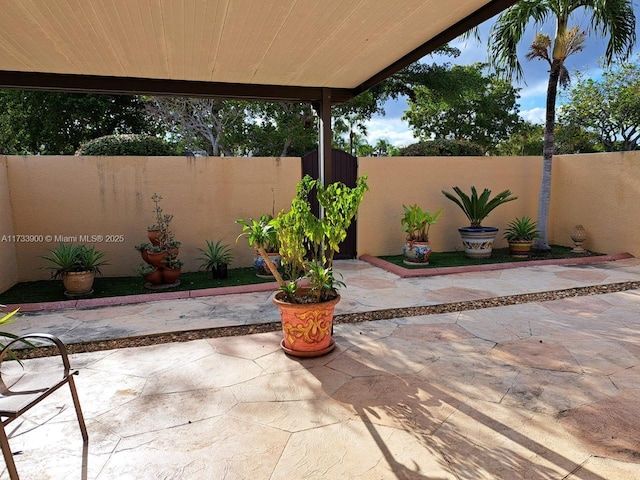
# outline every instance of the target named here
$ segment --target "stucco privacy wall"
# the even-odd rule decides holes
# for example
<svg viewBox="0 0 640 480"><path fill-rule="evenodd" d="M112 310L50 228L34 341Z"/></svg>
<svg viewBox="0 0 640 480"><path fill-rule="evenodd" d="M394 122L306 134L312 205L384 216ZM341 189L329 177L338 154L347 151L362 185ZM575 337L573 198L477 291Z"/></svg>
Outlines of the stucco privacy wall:
<svg viewBox="0 0 640 480"><path fill-rule="evenodd" d="M554 165L552 179L552 236L557 244L572 245L569 232L577 224L583 224L587 233L585 248L595 251L607 253L627 252L640 258L640 151L624 152L571 155L554 157Z"/></svg>
<svg viewBox="0 0 640 480"><path fill-rule="evenodd" d="M250 265L252 253L245 241L234 243L240 228L233 221L239 217L257 216L288 207L301 174L299 158L77 157L0 157L0 235L29 234L58 236L103 235L100 247L107 252L112 265L104 268L106 275L131 275L140 260L133 246L146 240L146 227L153 222L151 196L155 191L163 196L162 206L167 213L174 214L173 230L183 245L180 256L186 263L186 270L197 270L198 247L204 246L204 239L221 239L232 247L236 258L232 266ZM495 193L508 188L520 198L495 210L485 222L503 229L515 216L537 217L537 200L541 171L541 157L417 157L359 158L359 171L368 174L370 188L360 209L358 225L358 254L399 254L404 238L400 223L402 204L416 203L432 211L444 207L444 215L431 229L430 236L435 250L452 250L461 247L456 228L467 223L460 209L445 198L440 191L456 185L468 190L471 185L490 188ZM555 244L573 245L568 234L575 224L584 224L588 234L586 248L605 253L627 252L640 257L640 225L636 218L640 209L640 152L555 156L554 163L549 238ZM1 242L0 247L0 292L16 282L47 278L40 255L56 243ZM104 242L107 235L124 236L124 242ZM507 245L499 234L497 247Z"/></svg>
<svg viewBox="0 0 640 480"><path fill-rule="evenodd" d="M198 270L197 247L205 247L205 239L214 240L221 239L232 247L235 258L233 266L250 264L253 253L245 239L236 245L235 240L241 229L233 222L240 217L258 216L288 207L301 174L300 158L135 157L11 156L8 161L15 233L51 236L53 240L33 243L19 243L15 244L19 281L48 278L48 273L40 269L45 262L39 257L64 237L71 240L82 235L101 235L102 241L94 244L106 252L111 264L102 270L105 275L129 276L142 260L133 246L147 241L146 227L154 223L152 196L155 192L163 197L161 205L165 213L175 215L171 226L177 240L182 242L180 256L188 271Z"/></svg>
<svg viewBox="0 0 640 480"><path fill-rule="evenodd" d="M541 172L541 157L393 157L359 158L359 172L369 174L369 184L371 191L367 193L359 211L358 224L358 254L393 255L401 253L405 238L400 222L403 212L403 204L410 205L416 203L432 213L440 209L445 210L437 223L430 228L429 236L433 249L437 251L449 251L463 248L456 228L469 225L461 209L443 195L442 190L452 191L452 186L458 186L468 194L472 185L481 191L488 187L494 195L508 188L518 199L501 206L494 210L483 223L484 226L495 226L503 229L514 217L526 215L536 219L539 184ZM495 246L499 247L508 245L499 233Z"/></svg>
<svg viewBox="0 0 640 480"><path fill-rule="evenodd" d="M18 281L18 273L16 259L16 250L14 242L7 241L7 237L11 237L14 232L11 205L11 200L9 190L8 158L0 155L0 292L6 290Z"/></svg>

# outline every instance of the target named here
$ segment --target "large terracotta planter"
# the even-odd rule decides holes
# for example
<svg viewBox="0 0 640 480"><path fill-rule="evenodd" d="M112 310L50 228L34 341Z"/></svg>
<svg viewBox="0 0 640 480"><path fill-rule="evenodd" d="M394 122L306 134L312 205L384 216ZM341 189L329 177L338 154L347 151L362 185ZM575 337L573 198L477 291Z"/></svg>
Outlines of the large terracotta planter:
<svg viewBox="0 0 640 480"><path fill-rule="evenodd" d="M423 242L407 240L403 248L404 263L413 265L417 264L428 265L428 260L432 252L429 242Z"/></svg>
<svg viewBox="0 0 640 480"><path fill-rule="evenodd" d="M62 278L65 289L65 295L70 296L74 296L85 295L91 293L95 277L95 272L91 271L84 271L82 272L67 272L63 274Z"/></svg>
<svg viewBox="0 0 640 480"><path fill-rule="evenodd" d="M465 227L458 228L465 250L465 255L469 258L473 258L477 259L484 258L488 258L491 256L493 245L498 229L497 227L481 227L477 228Z"/></svg>
<svg viewBox="0 0 640 480"><path fill-rule="evenodd" d="M291 355L309 357L323 355L333 349L334 343L331 335L335 305L341 300L339 295L334 299L326 302L313 304L294 304L283 301L284 294L280 291L273 300L280 310L281 315L283 335L282 348Z"/></svg>

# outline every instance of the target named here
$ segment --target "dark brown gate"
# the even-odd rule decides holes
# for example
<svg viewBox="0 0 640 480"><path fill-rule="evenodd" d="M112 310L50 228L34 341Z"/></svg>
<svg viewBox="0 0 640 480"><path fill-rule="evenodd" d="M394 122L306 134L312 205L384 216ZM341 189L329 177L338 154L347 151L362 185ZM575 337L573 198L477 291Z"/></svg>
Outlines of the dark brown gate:
<svg viewBox="0 0 640 480"><path fill-rule="evenodd" d="M357 158L343 151L336 149L332 149L332 161L334 181L339 181L350 187L355 187L357 178ZM354 221L348 229L346 238L340 245L340 251L335 256L336 259L347 259L356 258L357 254L356 241L356 222ZM315 178L319 178L318 157L318 152L314 151L302 157L302 172L303 176L307 174ZM313 205L314 214L318 215L319 207L316 201Z"/></svg>

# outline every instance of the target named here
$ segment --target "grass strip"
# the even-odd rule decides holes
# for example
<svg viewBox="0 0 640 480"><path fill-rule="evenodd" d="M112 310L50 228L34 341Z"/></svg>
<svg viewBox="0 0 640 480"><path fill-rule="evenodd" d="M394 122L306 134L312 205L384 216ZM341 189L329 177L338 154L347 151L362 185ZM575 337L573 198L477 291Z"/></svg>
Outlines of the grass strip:
<svg viewBox="0 0 640 480"><path fill-rule="evenodd" d="M490 258L484 259L471 259L466 257L464 251L442 252L432 252L428 265L413 265L405 264L403 255L385 256L378 257L391 263L410 269L423 269L491 264L514 262L526 262L532 260L555 259L580 258L587 256L598 256L603 254L589 252L587 253L574 253L570 247L566 247L551 245L551 252L541 253L539 254L534 252L529 258L521 259L516 258L510 255L508 248L494 249Z"/></svg>

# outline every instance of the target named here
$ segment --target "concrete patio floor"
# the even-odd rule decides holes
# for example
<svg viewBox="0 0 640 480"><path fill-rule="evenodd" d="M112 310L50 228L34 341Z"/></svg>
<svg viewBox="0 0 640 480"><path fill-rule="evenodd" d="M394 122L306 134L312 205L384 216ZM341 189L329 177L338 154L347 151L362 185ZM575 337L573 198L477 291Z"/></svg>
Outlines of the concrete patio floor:
<svg viewBox="0 0 640 480"><path fill-rule="evenodd" d="M75 354L71 364L82 371L76 381L89 433L89 443L83 446L68 390L63 388L8 427L19 473L25 479L395 479L640 479L640 289L620 292L465 311L336 325L336 349L324 357L305 359L290 358L279 347L279 332ZM543 266L422 278L401 278L357 260L338 263L347 284L337 314L465 301L640 280L640 259L631 259L577 266ZM12 326L14 331L46 331L72 342L279 320L268 292L160 301L134 305L28 313ZM25 361L27 369L51 365L52 357Z"/></svg>

